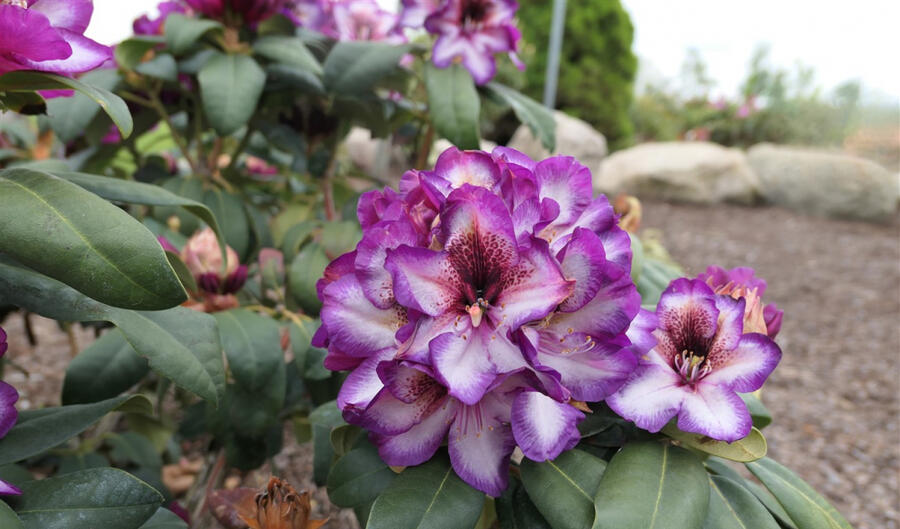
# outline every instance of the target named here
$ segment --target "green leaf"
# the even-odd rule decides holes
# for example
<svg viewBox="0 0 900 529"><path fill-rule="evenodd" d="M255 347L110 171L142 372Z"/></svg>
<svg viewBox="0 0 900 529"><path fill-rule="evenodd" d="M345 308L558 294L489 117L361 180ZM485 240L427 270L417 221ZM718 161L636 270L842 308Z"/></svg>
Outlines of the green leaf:
<svg viewBox="0 0 900 529"><path fill-rule="evenodd" d="M140 527L140 529L188 529L188 525L180 517L170 510L160 507L155 514Z"/></svg>
<svg viewBox="0 0 900 529"><path fill-rule="evenodd" d="M307 314L317 315L321 307L321 301L317 298L316 283L322 276L329 260L321 246L316 243L310 243L295 257L288 271L288 286L290 294Z"/></svg>
<svg viewBox="0 0 900 529"><path fill-rule="evenodd" d="M88 452L81 454L65 455L60 458L56 474L58 476L65 474L71 473L93 468L100 468L109 467L110 464L106 457L95 452ZM34 478L32 478L26 481L30 481Z"/></svg>
<svg viewBox="0 0 900 529"><path fill-rule="evenodd" d="M25 115L42 115L47 113L48 105L44 98L37 92L0 92L0 110L6 110Z"/></svg>
<svg viewBox="0 0 900 529"><path fill-rule="evenodd" d="M446 455L440 454L420 466L407 468L399 475L392 482L376 500L369 515L367 529L415 529L419 528L440 529L468 529L474 527L481 513L484 501L484 494L463 482L454 472Z"/></svg>
<svg viewBox="0 0 900 529"><path fill-rule="evenodd" d="M324 61L324 84L331 91L344 95L360 95L370 92L376 83L398 68L400 59L408 52L409 46L405 45L397 46L384 43L367 41L344 41L336 43Z"/></svg>
<svg viewBox="0 0 900 529"><path fill-rule="evenodd" d="M147 52L165 42L164 38L157 36L134 36L116 45L114 53L116 62L120 67L128 69L133 69L140 64Z"/></svg>
<svg viewBox="0 0 900 529"><path fill-rule="evenodd" d="M309 71L317 75L322 75L323 71L322 67L318 61L302 40L296 37L280 36L267 36L261 38L254 43L254 52L263 57L272 61L292 66Z"/></svg>
<svg viewBox="0 0 900 529"><path fill-rule="evenodd" d="M95 529L100 528L137 529L153 515L163 501L162 495L144 482L121 470L109 468L87 470L23 484L22 495L10 501L26 529Z"/></svg>
<svg viewBox="0 0 900 529"><path fill-rule="evenodd" d="M629 444L613 457L602 478L595 502L597 512L593 529L699 529L706 517L709 501L709 485L706 471L698 457L684 449L653 441L641 443Z"/></svg>
<svg viewBox="0 0 900 529"><path fill-rule="evenodd" d="M17 92L24 91L71 89L84 94L97 103L108 114L120 131L123 138L129 137L133 129L133 121L127 106L123 100L107 90L86 84L78 80L50 73L30 71L13 71L0 76L0 92L5 91Z"/></svg>
<svg viewBox="0 0 900 529"><path fill-rule="evenodd" d="M453 64L446 68L438 68L429 62L425 65L425 83L427 90L429 108L437 133L461 149L479 149L479 132L480 100L471 75L461 64Z"/></svg>
<svg viewBox="0 0 900 529"><path fill-rule="evenodd" d="M332 430L336 427L346 424L334 400L317 407L308 417L312 428L314 457L313 464L313 473L314 480L317 484L324 485L334 458L334 454L331 443L330 435Z"/></svg>
<svg viewBox="0 0 900 529"><path fill-rule="evenodd" d="M244 55L232 55L218 54L210 59L199 71L198 80L205 113L209 122L220 136L230 135L247 124L255 110L266 80L266 73L251 57Z"/></svg>
<svg viewBox="0 0 900 529"><path fill-rule="evenodd" d="M784 529L798 529L796 525L775 497L764 487L753 481L743 480L739 482L748 489L766 508Z"/></svg>
<svg viewBox="0 0 900 529"><path fill-rule="evenodd" d="M142 356L147 357L151 368L186 389L207 400L217 402L224 391L224 369L221 346L215 320L212 316L182 307L161 311L142 312L119 309L98 302L57 281L27 269L0 261L0 299L49 318L65 321L108 321L117 326L131 346Z"/></svg>
<svg viewBox="0 0 900 529"><path fill-rule="evenodd" d="M0 527L7 529L25 529L21 521L16 514L7 504L0 500Z"/></svg>
<svg viewBox="0 0 900 529"><path fill-rule="evenodd" d="M59 444L80 433L109 412L134 410L151 411L152 407L148 399L143 396L135 395L118 397L95 403L48 408L20 412L17 423L0 442L0 465L16 462L41 453Z"/></svg>
<svg viewBox="0 0 900 529"><path fill-rule="evenodd" d="M173 216L178 219L178 230L181 234L189 236L202 227L200 220L209 222L204 218L198 220L197 213L188 214L186 208L182 209L181 204L172 205L161 205L154 207L153 218L166 225ZM209 210L202 202L204 193L203 182L200 178L188 177L174 177L164 181L159 188L184 199L187 199L201 205L204 209ZM216 219L210 210L208 217ZM222 234L217 222L218 233ZM220 244L224 240L224 236L221 237ZM96 192L93 188L89 190Z"/></svg>
<svg viewBox="0 0 900 529"><path fill-rule="evenodd" d="M765 456L767 451L767 441L761 432L754 427L745 438L729 443L720 441L698 434L683 432L678 429L674 422L667 424L661 432L680 442L682 446L690 448L723 458L739 462L752 462Z"/></svg>
<svg viewBox="0 0 900 529"><path fill-rule="evenodd" d="M199 292L199 288L192 273L178 254L167 250L166 252L166 256L169 262L183 286L190 292Z"/></svg>
<svg viewBox="0 0 900 529"><path fill-rule="evenodd" d="M77 355L68 366L63 384L62 397L63 404L74 404L95 402L114 397L124 392L142 380L149 371L147 361L139 356L118 330L111 330Z"/></svg>
<svg viewBox="0 0 900 529"><path fill-rule="evenodd" d="M181 55L187 51L202 37L208 32L222 29L222 25L216 21L191 17L176 13L172 13L166 18L165 27L165 38L168 46L173 53L177 55Z"/></svg>
<svg viewBox="0 0 900 529"><path fill-rule="evenodd" d="M768 511L751 492L741 485L726 477L709 475L708 479L710 487L710 502L706 520L703 525L703 529L779 529L779 525Z"/></svg>
<svg viewBox="0 0 900 529"><path fill-rule="evenodd" d="M758 461L746 464L747 468L756 476L775 497L782 506L799 529L853 529L840 513L809 485L790 470L769 458L764 458Z"/></svg>
<svg viewBox="0 0 900 529"><path fill-rule="evenodd" d="M274 87L282 89L295 89L303 93L309 93L318 95L322 95L326 92L320 77L311 71L290 65L275 63L266 66L267 77L275 81Z"/></svg>
<svg viewBox="0 0 900 529"><path fill-rule="evenodd" d="M358 444L364 442L364 435L365 431L360 427L348 424L333 428L330 433L330 442L335 455L340 458L356 448Z"/></svg>
<svg viewBox="0 0 900 529"><path fill-rule="evenodd" d="M590 527L594 520L594 498L607 466L605 461L580 450L568 450L552 461L536 462L526 459L522 461L521 468L522 482L530 499L554 529L582 529Z"/></svg>
<svg viewBox="0 0 900 529"><path fill-rule="evenodd" d="M556 141L555 137L556 127L555 119L552 111L530 98L511 88L496 82L486 84L488 90L511 107L518 118L522 123L528 126L534 136L539 139L545 148L550 152L554 151Z"/></svg>
<svg viewBox="0 0 900 529"><path fill-rule="evenodd" d="M508 488L495 502L500 529L552 529L550 525L544 518L533 503L519 480L512 478Z"/></svg>
<svg viewBox="0 0 900 529"><path fill-rule="evenodd" d="M60 97L50 99L47 103L48 119L51 126L62 142L67 143L83 136L88 127L101 110L100 106L85 94L76 92L71 98ZM120 78L115 70L99 69L88 73L80 77L80 81L100 89L112 91L119 82Z"/></svg>
<svg viewBox="0 0 900 529"><path fill-rule="evenodd" d="M641 273L636 283L638 291L641 295L642 301L642 305L651 305L655 306L658 302L662 292L666 289L671 281L683 275L681 271L676 269L668 264L653 258L645 254Z"/></svg>
<svg viewBox="0 0 900 529"><path fill-rule="evenodd" d="M171 82L178 82L178 67L173 56L169 54L160 54L147 61L139 64L135 67L135 71L143 75Z"/></svg>
<svg viewBox="0 0 900 529"><path fill-rule="evenodd" d="M154 444L146 437L134 432L125 432L120 434L111 434L107 441L112 448L110 453L110 457L117 465L125 465L130 463L140 467L146 467L154 469L162 469L163 463L160 455L156 450Z"/></svg>
<svg viewBox="0 0 900 529"><path fill-rule="evenodd" d="M759 397L753 393L739 393L739 395L744 401L750 413L755 428L762 429L771 424L772 420L771 412L766 408Z"/></svg>
<svg viewBox="0 0 900 529"><path fill-rule="evenodd" d="M383 462L376 448L367 442L360 447L350 451L336 462L328 475L327 484L328 496L332 503L341 507L355 507L364 505L375 500L395 478L396 474Z"/></svg>
<svg viewBox="0 0 900 529"><path fill-rule="evenodd" d="M80 187L47 173L25 169L8 169L0 173L0 245L9 255L40 272L59 280L97 300L115 306L134 309L155 310L178 306L187 296L156 238L143 226L127 213Z"/></svg>
<svg viewBox="0 0 900 529"><path fill-rule="evenodd" d="M236 252L242 261L247 259L250 242L250 227L247 215L240 198L223 190L215 189L209 189L204 192L202 199L219 222L225 242Z"/></svg>
<svg viewBox="0 0 900 529"><path fill-rule="evenodd" d="M359 225L356 221L345 221L341 222L327 222L322 225L321 233L318 238L322 247L329 259L334 259L346 253L354 250L362 238L362 234Z"/></svg>

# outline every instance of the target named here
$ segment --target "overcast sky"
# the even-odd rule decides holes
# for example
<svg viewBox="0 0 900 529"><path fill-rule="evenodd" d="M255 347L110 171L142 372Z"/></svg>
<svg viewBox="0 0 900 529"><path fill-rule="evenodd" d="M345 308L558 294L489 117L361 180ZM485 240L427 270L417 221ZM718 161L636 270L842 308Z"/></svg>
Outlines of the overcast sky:
<svg viewBox="0 0 900 529"><path fill-rule="evenodd" d="M622 0L636 27L635 51L645 61L644 69L669 80L678 76L688 48L696 48L708 65L708 73L717 83L716 93L734 95L747 70L747 65L754 49L760 43L771 43L771 58L775 65L790 68L799 63L815 68L817 81L823 88L830 89L848 79L860 79L867 88L896 101L900 98L900 64L897 57L900 50L900 0L855 0L851 3L828 0L756 0L752 3L720 0ZM95 11L88 35L106 44L118 42L129 34L131 21L140 14L155 10L156 0L94 0ZM378 0L384 5L396 6L397 0ZM586 0L569 0L570 4Z"/></svg>

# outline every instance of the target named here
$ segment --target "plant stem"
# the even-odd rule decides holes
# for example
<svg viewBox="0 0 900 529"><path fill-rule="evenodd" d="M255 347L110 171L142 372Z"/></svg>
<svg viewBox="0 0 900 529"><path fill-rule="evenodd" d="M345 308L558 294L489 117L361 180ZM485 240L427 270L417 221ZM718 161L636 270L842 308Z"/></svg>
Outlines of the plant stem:
<svg viewBox="0 0 900 529"><path fill-rule="evenodd" d="M425 137L418 153L416 161L415 168L420 170L424 169L428 161L428 158L434 142L435 130L432 124L429 122L426 130Z"/></svg>
<svg viewBox="0 0 900 529"><path fill-rule="evenodd" d="M331 221L339 220L334 200L333 180L336 164L337 146L331 148L328 164L324 173L322 182L324 211L326 220Z"/></svg>
<svg viewBox="0 0 900 529"><path fill-rule="evenodd" d="M251 136L253 132L253 128L248 124L244 135L236 148L232 153L231 158L228 165L225 170L227 173L233 170L237 163L237 161L240 155L246 147L250 140Z"/></svg>
<svg viewBox="0 0 900 529"><path fill-rule="evenodd" d="M152 108L157 112L167 125L176 144L190 166L193 174L199 174L199 169L197 163L191 155L187 144L183 137L176 131L171 119L162 102L159 98L156 92L150 91L150 100Z"/></svg>

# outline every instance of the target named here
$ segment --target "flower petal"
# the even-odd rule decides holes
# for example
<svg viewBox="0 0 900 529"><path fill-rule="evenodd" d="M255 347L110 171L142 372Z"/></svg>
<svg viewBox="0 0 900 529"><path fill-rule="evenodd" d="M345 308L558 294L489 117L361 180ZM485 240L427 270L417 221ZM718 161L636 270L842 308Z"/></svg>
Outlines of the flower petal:
<svg viewBox="0 0 900 529"><path fill-rule="evenodd" d="M541 161L535 166L534 173L539 185L540 198L551 198L560 205L560 214L556 221L558 224L565 225L571 224L580 217L582 213L592 201L592 187L590 170L571 156L555 156Z"/></svg>
<svg viewBox="0 0 900 529"><path fill-rule="evenodd" d="M72 53L72 48L65 40L51 25L46 16L35 11L5 4L0 4L0 48L3 52L0 56L0 73L16 69L24 69L23 60L44 61L69 57Z"/></svg>
<svg viewBox="0 0 900 529"><path fill-rule="evenodd" d="M458 304L463 286L457 271L452 265L448 252L438 252L424 248L402 245L395 249L387 251L385 266L392 276L394 295L400 304L431 316L439 316Z"/></svg>
<svg viewBox="0 0 900 529"><path fill-rule="evenodd" d="M495 304L490 310L492 318L514 330L524 323L543 318L572 293L575 282L565 279L556 261L550 254L547 243L541 239L532 239L530 247L520 250L520 261L515 265L503 270L499 285L500 291Z"/></svg>
<svg viewBox="0 0 900 529"><path fill-rule="evenodd" d="M558 338L541 333L541 342L542 346L537 354L535 362L541 366L550 368L559 374L562 385L569 389L573 398L583 401L592 402L601 401L619 389L629 377L637 365L637 360L632 352L624 345L626 341L622 339L594 342L587 351L565 352L579 346L584 346L586 339L593 339L583 334L573 334ZM577 346L569 343L578 342Z"/></svg>
<svg viewBox="0 0 900 529"><path fill-rule="evenodd" d="M377 367L381 362L391 359L394 353L394 348L387 348L368 358L356 367L347 377L343 383L337 397L337 406L344 412L345 416L350 415L355 416L367 408L379 392L383 389L384 385L377 372Z"/></svg>
<svg viewBox="0 0 900 529"><path fill-rule="evenodd" d="M81 34L87 29L92 15L93 9L92 0L39 0L30 6L30 9L42 13L47 16L52 26L65 29Z"/></svg>
<svg viewBox="0 0 900 529"><path fill-rule="evenodd" d="M604 277L602 286L588 303L574 312L558 312L554 314L551 324L559 330L560 334L568 333L568 329L596 337L614 337L626 331L640 309L640 296L629 275L623 273L616 278ZM610 272L609 267L604 270Z"/></svg>
<svg viewBox="0 0 900 529"><path fill-rule="evenodd" d="M324 303L321 312L322 320L327 329L330 343L347 355L367 357L383 349L396 346L395 332L406 323L405 309L396 305L386 310L375 307L366 297L361 286L353 274L344 276L327 286L324 291Z"/></svg>
<svg viewBox="0 0 900 529"><path fill-rule="evenodd" d="M626 332L626 336L632 344L630 348L637 358L641 357L653 348L659 342L653 333L656 329L658 325L658 318L655 313L642 308L631 323Z"/></svg>
<svg viewBox="0 0 900 529"><path fill-rule="evenodd" d="M96 68L112 57L111 49L79 34L63 29L57 29L58 33L70 45L72 52L70 56L62 59L38 61L30 60L23 60L24 64L35 70L58 73L79 73L88 71Z"/></svg>
<svg viewBox="0 0 900 529"><path fill-rule="evenodd" d="M6 482L0 479L0 495L19 495L23 492L19 489L13 485Z"/></svg>
<svg viewBox="0 0 900 529"><path fill-rule="evenodd" d="M681 385L681 377L669 367L655 363L646 363L638 366L623 386L606 400L611 409L627 420L631 420L638 426L651 432L657 432L673 417L681 410L686 391Z"/></svg>
<svg viewBox="0 0 900 529"><path fill-rule="evenodd" d="M356 249L355 267L357 276L367 298L376 306L383 309L391 307L395 302L393 291L393 283L390 273L384 267L387 250L396 248L401 245L415 245L418 240L416 232L410 223L402 221L382 222L367 229Z"/></svg>
<svg viewBox="0 0 900 529"><path fill-rule="evenodd" d="M555 459L563 451L574 447L582 437L576 425L586 416L569 404L558 402L543 394L535 391L524 391L514 399L511 414L511 427L516 442L526 457L537 462Z"/></svg>
<svg viewBox="0 0 900 529"><path fill-rule="evenodd" d="M745 403L733 390L711 383L704 379L690 391L684 391L684 398L677 425L680 430L687 432L698 433L721 441L732 442L742 438L749 434L752 427L752 420Z"/></svg>
<svg viewBox="0 0 900 529"><path fill-rule="evenodd" d="M372 439L378 448L380 456L388 465L401 466L409 466L421 464L430 459L440 446L447 434L454 416L461 404L452 399L446 399L432 414L402 434L388 435L372 434Z"/></svg>
<svg viewBox="0 0 900 529"><path fill-rule="evenodd" d="M657 309L660 329L666 334L660 337L660 349L668 355L680 354L683 350L692 349L698 344L707 344L716 333L719 311L716 306L716 297L710 287L698 280L681 278L673 281L661 295Z"/></svg>
<svg viewBox="0 0 900 529"><path fill-rule="evenodd" d="M19 395L17 391L14 387L7 383L0 381L0 438L4 437L14 425L18 417L18 413L15 404L18 401Z"/></svg>
<svg viewBox="0 0 900 529"><path fill-rule="evenodd" d="M431 360L436 372L436 377L447 387L450 394L466 404L475 404L484 396L485 392L494 380L497 373L486 352L491 345L489 335L485 341L486 333L469 331L458 333L445 333L433 339L430 343Z"/></svg>
<svg viewBox="0 0 900 529"><path fill-rule="evenodd" d="M420 370L392 362L382 362L380 370L383 374L387 374L386 385L378 394L360 417L358 424L371 431L381 434L399 434L408 430L436 411L436 407L446 402L446 389L430 376Z"/></svg>
<svg viewBox="0 0 900 529"><path fill-rule="evenodd" d="M491 394L475 406L461 406L450 429L448 446L453 469L461 479L478 490L495 497L500 495L507 487L509 472L509 458L515 446L515 442L509 423L509 404L502 402Z"/></svg>
<svg viewBox="0 0 900 529"><path fill-rule="evenodd" d="M602 241L597 235L587 229L579 228L573 232L573 236L557 256L560 262L560 266L566 279L574 281L573 293L560 304L560 311L565 312L572 312L582 307L594 298L608 276L607 270L608 266Z"/></svg>
<svg viewBox="0 0 900 529"><path fill-rule="evenodd" d="M462 151L452 146L440 154L437 160L433 171L429 172L426 178L433 186L445 196L466 184L493 190L500 180L500 171L489 154L479 151Z"/></svg>
<svg viewBox="0 0 900 529"><path fill-rule="evenodd" d="M703 382L726 386L738 392L749 392L759 389L778 364L783 353L775 342L766 336L758 333L742 334L739 343L735 349L722 352L708 359L713 371L703 378Z"/></svg>

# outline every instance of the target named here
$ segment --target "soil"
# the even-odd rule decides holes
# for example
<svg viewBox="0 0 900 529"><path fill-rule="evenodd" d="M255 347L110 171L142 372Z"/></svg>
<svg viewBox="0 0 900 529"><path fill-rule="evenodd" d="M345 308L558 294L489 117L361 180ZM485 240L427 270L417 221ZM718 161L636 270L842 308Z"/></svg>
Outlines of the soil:
<svg viewBox="0 0 900 529"><path fill-rule="evenodd" d="M900 304L900 218L886 226L813 218L775 208L705 207L644 202L644 228L660 230L662 242L692 276L711 264L727 267L752 266L769 284L764 301L774 302L785 311L784 325L777 339L784 352L783 360L764 388L763 398L776 420L765 430L770 456L794 470L830 500L857 529L900 529ZM68 337L52 321L32 317L39 344L32 348L25 339L21 315L12 315L3 323L10 336L9 355L28 375L8 365L3 377L21 391L20 410L58 404L63 374L71 355ZM286 450L274 462L296 487L314 490L314 516L330 515L329 529L356 528L352 513L330 507L324 490L315 490L310 480L312 460L308 445L300 446L286 433ZM268 468L243 478L247 487L262 484ZM91 340L94 333L75 326L75 339L82 347Z"/></svg>

